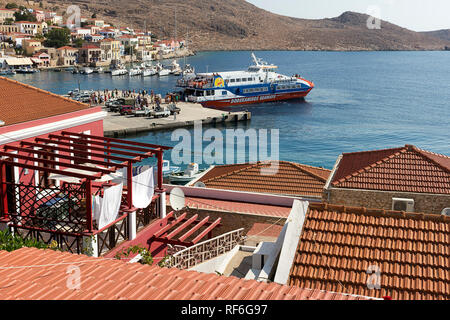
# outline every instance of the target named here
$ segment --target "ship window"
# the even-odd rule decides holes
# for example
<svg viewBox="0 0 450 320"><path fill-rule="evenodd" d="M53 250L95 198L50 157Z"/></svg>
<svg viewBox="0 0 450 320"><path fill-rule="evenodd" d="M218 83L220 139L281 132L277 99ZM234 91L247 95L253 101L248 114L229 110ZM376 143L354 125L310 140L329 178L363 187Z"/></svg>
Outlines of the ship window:
<svg viewBox="0 0 450 320"><path fill-rule="evenodd" d="M222 95L227 95L229 93L226 91L222 91Z"/></svg>
<svg viewBox="0 0 450 320"><path fill-rule="evenodd" d="M246 82L248 80L246 78L242 78L242 82Z"/></svg>
<svg viewBox="0 0 450 320"><path fill-rule="evenodd" d="M233 83L237 80L234 79L231 79L230 82Z"/></svg>
<svg viewBox="0 0 450 320"><path fill-rule="evenodd" d="M249 78L246 80L251 81L252 81L252 78Z"/></svg>

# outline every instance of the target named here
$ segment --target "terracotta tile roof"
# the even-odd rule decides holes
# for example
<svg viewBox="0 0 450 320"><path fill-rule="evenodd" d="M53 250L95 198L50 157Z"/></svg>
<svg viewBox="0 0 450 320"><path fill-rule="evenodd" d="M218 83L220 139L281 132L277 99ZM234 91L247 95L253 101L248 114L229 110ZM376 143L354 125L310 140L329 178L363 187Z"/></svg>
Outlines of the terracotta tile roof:
<svg viewBox="0 0 450 320"><path fill-rule="evenodd" d="M353 153L344 154L338 166L331 185L334 187L343 188L361 189L404 192L444 194L450 194L450 157L422 150L414 146L406 145L405 147L385 150Z"/></svg>
<svg viewBox="0 0 450 320"><path fill-rule="evenodd" d="M100 47L94 44L84 44L81 49L96 49L100 50Z"/></svg>
<svg viewBox="0 0 450 320"><path fill-rule="evenodd" d="M4 77L0 77L0 119L4 121L6 125L10 125L54 116L82 110L90 108L89 106L60 96L10 79Z"/></svg>
<svg viewBox="0 0 450 320"><path fill-rule="evenodd" d="M91 300L95 299L108 300L130 299L135 300L280 300L304 300L308 299L319 300L337 299L346 300L365 299L356 296L283 286L275 283L268 284L252 280L248 281L232 277L227 277L175 269L170 269L138 264L130 264L117 260L109 260L102 258L91 258L81 255L29 248L23 248L13 252L0 251L0 299L5 300L19 299L42 300L54 299L61 300ZM68 268L72 265L80 268L80 290L68 288ZM27 268L22 266L36 266L31 268ZM6 269L11 266L15 269Z"/></svg>
<svg viewBox="0 0 450 320"><path fill-rule="evenodd" d="M193 197L186 197L186 206L192 208L196 208L204 210L216 211L221 212L231 212L235 213L256 215L274 217L288 217L290 213L291 209L290 207L283 207L272 205L258 204L221 200L207 199L203 198ZM170 198L168 194L166 197L168 205L170 205Z"/></svg>
<svg viewBox="0 0 450 320"><path fill-rule="evenodd" d="M208 188L276 194L283 195L321 197L323 188L330 173L330 170L284 161L279 161L278 171L273 171L273 162L260 162L253 164L240 164L219 166L215 167L200 179ZM265 175L261 174L261 170L266 170L271 175Z"/></svg>
<svg viewBox="0 0 450 320"><path fill-rule="evenodd" d="M378 297L390 296L394 299L450 299L450 269L448 268L450 259L450 218L438 215L399 212L318 204L310 204L298 245L296 255L290 274L289 285L339 292ZM377 266L381 274L380 282L381 290L369 290L367 286L369 266Z"/></svg>
<svg viewBox="0 0 450 320"><path fill-rule="evenodd" d="M78 49L73 47L68 46L64 46L56 49L59 50L69 50L78 51Z"/></svg>

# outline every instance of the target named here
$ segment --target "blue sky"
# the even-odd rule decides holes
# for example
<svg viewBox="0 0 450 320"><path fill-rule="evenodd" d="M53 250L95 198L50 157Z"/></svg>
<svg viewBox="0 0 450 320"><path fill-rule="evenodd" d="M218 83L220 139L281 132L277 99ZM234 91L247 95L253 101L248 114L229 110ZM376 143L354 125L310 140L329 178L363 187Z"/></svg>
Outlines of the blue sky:
<svg viewBox="0 0 450 320"><path fill-rule="evenodd" d="M344 0L314 0L310 1L298 0L246 0L259 7L275 13L302 18L315 19L335 17L346 11L354 11L364 13L368 13L368 9L375 6L379 8L380 16L383 19L409 29L416 31L428 31L442 29L450 29L450 0Z"/></svg>

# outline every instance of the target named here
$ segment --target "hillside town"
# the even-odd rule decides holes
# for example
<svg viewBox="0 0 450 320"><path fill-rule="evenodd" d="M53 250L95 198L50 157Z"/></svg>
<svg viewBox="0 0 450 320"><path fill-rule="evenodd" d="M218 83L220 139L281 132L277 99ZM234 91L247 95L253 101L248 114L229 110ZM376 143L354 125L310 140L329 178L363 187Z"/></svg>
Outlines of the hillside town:
<svg viewBox="0 0 450 320"><path fill-rule="evenodd" d="M85 66L94 67L108 67L113 68L122 64L137 61L144 62L193 54L186 48L186 41L182 39L174 39L160 40L149 30L115 27L106 21L96 18L95 13L90 18L81 16L79 27L64 20L62 16L54 12L21 7L14 4L7 4L5 8L0 8L0 70L6 74L26 69L30 72L40 69L65 68L81 67Z"/></svg>

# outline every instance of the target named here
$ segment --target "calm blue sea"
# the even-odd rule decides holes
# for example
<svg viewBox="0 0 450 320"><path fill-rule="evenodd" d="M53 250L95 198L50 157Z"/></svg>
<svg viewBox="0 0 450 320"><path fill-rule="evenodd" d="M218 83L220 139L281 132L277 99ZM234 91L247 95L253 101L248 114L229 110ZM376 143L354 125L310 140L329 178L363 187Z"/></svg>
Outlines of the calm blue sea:
<svg viewBox="0 0 450 320"><path fill-rule="evenodd" d="M279 66L280 73L289 74L297 73L315 83L316 87L305 101L273 103L244 108L252 112L253 117L249 125L237 124L239 128L270 129L280 129L279 147L281 160L285 160L332 168L338 155L347 152L395 147L410 144L432 151L450 155L450 52L257 52L258 56ZM60 94L64 94L80 85L82 89L152 89L163 94L174 89L176 77L156 78L111 78L110 74L84 76L61 72L43 72L33 75L14 75L14 79ZM197 71L228 71L244 69L251 63L250 52L204 52L188 58L186 62L195 66ZM176 142L171 141L171 131L141 135L130 139L174 146ZM178 59L182 66L185 59Z"/></svg>

